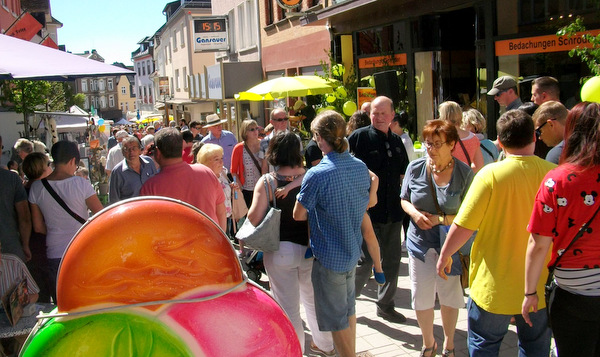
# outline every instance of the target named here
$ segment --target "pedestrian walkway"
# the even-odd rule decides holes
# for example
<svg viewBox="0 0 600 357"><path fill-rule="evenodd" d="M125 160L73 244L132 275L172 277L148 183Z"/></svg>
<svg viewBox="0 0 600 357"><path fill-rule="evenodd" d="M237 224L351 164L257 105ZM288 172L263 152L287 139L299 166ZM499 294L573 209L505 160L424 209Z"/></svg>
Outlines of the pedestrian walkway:
<svg viewBox="0 0 600 357"><path fill-rule="evenodd" d="M390 357L399 356L419 356L422 345L420 330L418 326L415 313L410 306L410 280L408 276L408 257L403 253L397 292L395 298L397 310L407 317L406 323L400 324L391 323L377 316L375 303L377 284L372 278L356 300L357 332L356 352L360 356ZM467 329L467 316L466 309L460 309L455 340L455 357L462 357L468 356L466 343ZM504 339L500 353L500 357L510 357L518 355L516 327L511 325L508 333ZM443 334L439 306L436 304L434 333L438 344L438 357L442 350ZM310 336L306 338L307 342L305 351L309 351ZM306 322L303 310L303 318Z"/></svg>

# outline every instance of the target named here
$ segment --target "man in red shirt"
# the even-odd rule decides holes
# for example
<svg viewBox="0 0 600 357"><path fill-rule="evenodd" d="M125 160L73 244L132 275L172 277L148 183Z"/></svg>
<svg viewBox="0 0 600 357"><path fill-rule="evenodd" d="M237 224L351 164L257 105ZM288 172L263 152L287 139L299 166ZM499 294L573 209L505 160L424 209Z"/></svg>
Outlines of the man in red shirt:
<svg viewBox="0 0 600 357"><path fill-rule="evenodd" d="M190 204L201 210L225 231L227 227L226 219L225 198L224 193L216 176L208 167L200 164L189 165L182 160L182 153L183 139L181 133L176 128L164 128L157 133L155 137L156 150L154 158L161 168L160 172L145 182L140 191L140 196L146 196L151 195L168 197L180 200Z"/></svg>

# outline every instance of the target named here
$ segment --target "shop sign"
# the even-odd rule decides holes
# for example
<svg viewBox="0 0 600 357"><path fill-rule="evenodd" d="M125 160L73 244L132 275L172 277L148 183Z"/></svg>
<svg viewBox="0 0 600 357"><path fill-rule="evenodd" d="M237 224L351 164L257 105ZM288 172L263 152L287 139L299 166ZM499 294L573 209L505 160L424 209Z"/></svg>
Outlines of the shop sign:
<svg viewBox="0 0 600 357"><path fill-rule="evenodd" d="M206 67L206 71L208 90L208 99L223 99L222 79L221 68L221 64L216 64L212 66Z"/></svg>
<svg viewBox="0 0 600 357"><path fill-rule="evenodd" d="M194 19L194 52L209 51L223 51L228 50L229 46L228 41L227 25L226 27L227 17L203 17Z"/></svg>
<svg viewBox="0 0 600 357"><path fill-rule="evenodd" d="M159 96L163 97L169 95L169 78L167 77L159 77L159 81L158 79L159 85Z"/></svg>
<svg viewBox="0 0 600 357"><path fill-rule="evenodd" d="M377 95L376 93L376 89L371 87L358 87L357 90L357 99L358 105L357 103L358 108L361 108L362 104L366 102L370 102L374 100Z"/></svg>
<svg viewBox="0 0 600 357"><path fill-rule="evenodd" d="M392 56L380 56L364 58L360 58L358 61L358 67L361 69L373 68L389 66L398 66L407 64L407 56L404 52L400 54L396 54Z"/></svg>
<svg viewBox="0 0 600 357"><path fill-rule="evenodd" d="M585 34L596 36L600 34L600 30L594 30L577 33L570 38L566 36L549 35L505 40L495 42L495 50L496 56L503 56L542 53L568 51L577 47L582 48L590 48L593 46L582 36Z"/></svg>

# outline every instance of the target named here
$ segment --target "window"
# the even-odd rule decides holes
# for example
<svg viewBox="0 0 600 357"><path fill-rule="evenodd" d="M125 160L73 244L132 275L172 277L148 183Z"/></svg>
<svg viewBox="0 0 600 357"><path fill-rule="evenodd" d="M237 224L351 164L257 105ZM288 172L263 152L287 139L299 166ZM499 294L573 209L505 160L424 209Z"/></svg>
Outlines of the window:
<svg viewBox="0 0 600 357"><path fill-rule="evenodd" d="M183 24L182 25L180 40L180 44L181 48L183 48L185 47L186 31L186 26L187 25Z"/></svg>
<svg viewBox="0 0 600 357"><path fill-rule="evenodd" d="M176 90L179 91L180 91L180 84L179 69L175 70L175 74Z"/></svg>
<svg viewBox="0 0 600 357"><path fill-rule="evenodd" d="M98 82L98 90L103 91L105 90L105 83L103 79L100 79Z"/></svg>
<svg viewBox="0 0 600 357"><path fill-rule="evenodd" d="M274 12L272 0L265 0L265 13L266 11L265 17L266 25L270 25L274 23Z"/></svg>
<svg viewBox="0 0 600 357"><path fill-rule="evenodd" d="M185 67L183 67L183 78L184 84L184 88L187 92L188 87L187 74L187 68Z"/></svg>
<svg viewBox="0 0 600 357"><path fill-rule="evenodd" d="M178 49L177 42L178 35L178 31L175 29L173 32L172 41L173 51L175 51L175 53Z"/></svg>
<svg viewBox="0 0 600 357"><path fill-rule="evenodd" d="M84 102L84 109L89 109L90 107L89 99L86 95Z"/></svg>
<svg viewBox="0 0 600 357"><path fill-rule="evenodd" d="M129 111L129 104L127 101L125 104L126 111Z"/></svg>
<svg viewBox="0 0 600 357"><path fill-rule="evenodd" d="M140 63L137 63L136 66L136 72L138 75L139 77L141 74L141 68Z"/></svg>
<svg viewBox="0 0 600 357"><path fill-rule="evenodd" d="M114 97L115 96L111 95L109 97L109 107L113 108L115 106L115 102Z"/></svg>
<svg viewBox="0 0 600 357"><path fill-rule="evenodd" d="M88 91L87 84L87 79L82 79L81 82L81 90L82 92L86 92Z"/></svg>
<svg viewBox="0 0 600 357"><path fill-rule="evenodd" d="M97 80L94 80L90 79L90 91L96 91L97 85Z"/></svg>
<svg viewBox="0 0 600 357"><path fill-rule="evenodd" d="M100 99L99 104L100 107L102 108L106 108L106 97L104 96L102 96L98 99Z"/></svg>
<svg viewBox="0 0 600 357"><path fill-rule="evenodd" d="M250 48L257 45L257 38L256 29L258 26L258 20L256 13L255 3L250 0L246 0L238 5L235 10L230 12L230 20L235 29L233 32L234 34L232 42L232 47L237 51L239 51Z"/></svg>
<svg viewBox="0 0 600 357"><path fill-rule="evenodd" d="M142 88L140 85L138 88L138 97L140 97L140 100L143 100L143 93Z"/></svg>
<svg viewBox="0 0 600 357"><path fill-rule="evenodd" d="M113 80L112 78L107 80L108 89L109 91L113 91L114 89Z"/></svg>
<svg viewBox="0 0 600 357"><path fill-rule="evenodd" d="M152 61L150 60L148 60L146 66L147 64L147 73L150 75L152 73L151 66Z"/></svg>
<svg viewBox="0 0 600 357"><path fill-rule="evenodd" d="M127 87L123 86L121 88L121 94L126 94L126 88Z"/></svg>
<svg viewBox="0 0 600 357"><path fill-rule="evenodd" d="M146 67L144 66L142 66L142 75L145 76L146 74Z"/></svg>

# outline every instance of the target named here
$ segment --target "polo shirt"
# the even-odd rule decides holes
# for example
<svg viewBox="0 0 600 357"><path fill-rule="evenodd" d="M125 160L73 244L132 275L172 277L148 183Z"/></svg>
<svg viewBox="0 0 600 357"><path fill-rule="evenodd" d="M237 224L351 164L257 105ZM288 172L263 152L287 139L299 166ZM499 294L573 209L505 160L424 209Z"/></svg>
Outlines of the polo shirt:
<svg viewBox="0 0 600 357"><path fill-rule="evenodd" d="M320 163L308 170L304 177L297 199L308 212L308 219L310 231L310 243L314 255L324 267L336 272L347 272L353 270L360 258L362 241L361 224L369 199L370 178L365 163L351 156L347 151L343 153L331 152L324 156Z"/></svg>
<svg viewBox="0 0 600 357"><path fill-rule="evenodd" d="M151 177L158 173L158 170L153 160L147 156L140 156L139 158L141 165L139 174L128 166L127 162L125 159L116 165L111 174L109 184L109 202L112 204L125 199L138 196L142 185Z"/></svg>
<svg viewBox="0 0 600 357"><path fill-rule="evenodd" d="M231 157L234 146L237 144L237 140L232 132L226 130L222 130L220 138L214 137L210 131L202 140L201 143L210 143L218 145L222 147L224 152L223 159L225 167L229 169L231 166Z"/></svg>
<svg viewBox="0 0 600 357"><path fill-rule="evenodd" d="M216 208L218 204L224 203L225 199L224 192L219 181L213 171L206 166L201 164L196 164L190 165L182 161L176 164L161 167L161 171L156 175L148 179L143 185L140 191L140 196L146 196L151 195L168 197L180 200L190 204L206 214L218 224L219 220L216 212Z"/></svg>
<svg viewBox="0 0 600 357"><path fill-rule="evenodd" d="M365 163L367 167L379 177L379 187L377 191L377 204L368 211L373 222L378 223L398 222L402 221L405 214L400 205L400 195L401 177L405 173L409 160L401 137L394 133L389 128L387 133L381 132L370 125L354 131L349 137L350 151L359 159Z"/></svg>

